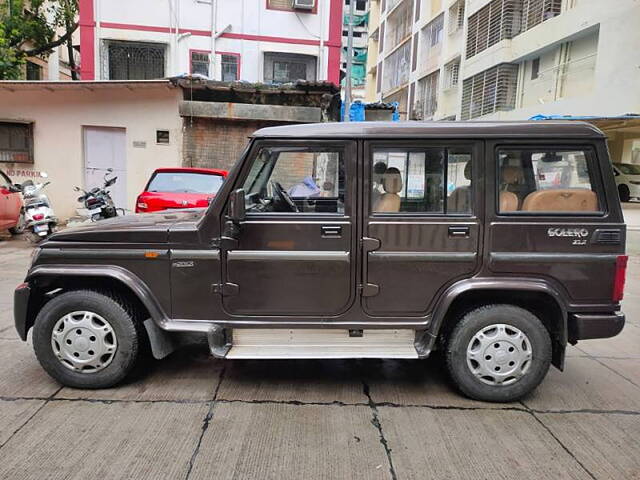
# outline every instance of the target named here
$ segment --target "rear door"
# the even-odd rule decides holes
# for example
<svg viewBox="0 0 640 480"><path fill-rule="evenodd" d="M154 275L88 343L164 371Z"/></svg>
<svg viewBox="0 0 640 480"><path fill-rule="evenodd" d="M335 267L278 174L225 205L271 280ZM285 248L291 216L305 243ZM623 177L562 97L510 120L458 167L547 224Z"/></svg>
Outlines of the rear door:
<svg viewBox="0 0 640 480"><path fill-rule="evenodd" d="M489 268L495 273L545 278L559 290L565 292L572 303L603 305L610 302L617 255L624 253L625 229L604 145L591 144L580 141L546 139L541 141L488 142L487 155L492 157L491 181L495 198L487 210L489 229L487 239L490 256ZM611 192L610 198L606 198L604 191Z"/></svg>
<svg viewBox="0 0 640 480"><path fill-rule="evenodd" d="M366 313L372 316L418 317L427 315L437 294L454 281L472 275L477 268L481 234L480 220L482 212L475 185L481 185L480 167L482 154L481 143L468 141L425 142L375 141L365 145L365 192L363 223L364 279L362 306Z"/></svg>
<svg viewBox="0 0 640 480"><path fill-rule="evenodd" d="M355 300L356 282L355 174L357 145L352 141L284 141L280 142L256 142L234 188L244 188L247 195L247 214L239 229L237 246L223 253L225 288L223 304L226 311L233 315L261 317L312 316L338 316L347 311ZM288 205L275 193L278 188L291 198L295 206Z"/></svg>

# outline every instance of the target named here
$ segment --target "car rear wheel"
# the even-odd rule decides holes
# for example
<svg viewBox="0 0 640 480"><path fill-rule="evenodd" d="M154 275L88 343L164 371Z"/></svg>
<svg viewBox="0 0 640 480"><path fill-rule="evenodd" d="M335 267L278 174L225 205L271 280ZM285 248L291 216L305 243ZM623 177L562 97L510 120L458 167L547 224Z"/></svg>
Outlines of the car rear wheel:
<svg viewBox="0 0 640 480"><path fill-rule="evenodd" d="M132 371L139 356L141 333L129 307L123 299L88 290L64 292L47 303L38 314L34 325L33 338L34 350L39 361L48 374L63 385L79 388L107 388L119 383Z"/></svg>
<svg viewBox="0 0 640 480"><path fill-rule="evenodd" d="M630 191L628 186L623 184L618 186L619 195L621 202L629 202L630 200Z"/></svg>
<svg viewBox="0 0 640 480"><path fill-rule="evenodd" d="M513 305L502 304L484 306L473 310L466 314L455 327L448 339L445 356L448 370L453 382L461 392L473 399L492 402L510 402L518 399L535 389L544 378L549 368L551 360L551 340L545 327L537 317L527 310Z"/></svg>

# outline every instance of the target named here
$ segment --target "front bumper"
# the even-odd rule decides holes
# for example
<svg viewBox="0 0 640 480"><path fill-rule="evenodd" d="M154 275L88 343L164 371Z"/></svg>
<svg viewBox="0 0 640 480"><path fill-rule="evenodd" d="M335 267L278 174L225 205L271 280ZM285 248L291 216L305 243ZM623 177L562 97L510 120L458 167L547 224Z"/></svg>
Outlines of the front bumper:
<svg viewBox="0 0 640 480"><path fill-rule="evenodd" d="M14 320L16 329L19 336L25 342L27 338L28 327L27 323L30 292L30 288L28 283L23 283L17 286L14 295Z"/></svg>
<svg viewBox="0 0 640 480"><path fill-rule="evenodd" d="M615 336L621 332L625 323L625 315L621 312L610 312L612 313L592 314L581 314L575 313L569 315L569 339L573 342L580 340L603 338L609 338Z"/></svg>

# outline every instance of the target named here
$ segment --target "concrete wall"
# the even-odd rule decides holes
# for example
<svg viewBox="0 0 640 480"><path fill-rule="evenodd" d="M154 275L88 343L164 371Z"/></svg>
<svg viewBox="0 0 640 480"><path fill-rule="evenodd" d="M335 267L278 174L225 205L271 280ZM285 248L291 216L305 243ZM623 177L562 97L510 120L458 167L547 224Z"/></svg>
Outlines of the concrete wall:
<svg viewBox="0 0 640 480"><path fill-rule="evenodd" d="M182 121L178 113L178 102L182 92L178 89L169 89L166 85L149 88L127 88L123 87L102 89L79 85L71 89L43 88L35 86L33 90L14 90L0 89L0 120L5 121L17 120L34 122L34 165L0 163L0 169L13 173L12 180L19 182L40 171L47 171L51 184L47 190L57 214L64 219L74 215L79 205L76 199L78 195L73 189L73 185L84 186L83 126L118 127L126 129L127 198L128 209L133 209L136 196L140 193L153 170L161 166L181 166L182 132ZM156 145L156 129L168 129L170 133L170 145ZM133 148L133 141L146 141L146 148Z"/></svg>

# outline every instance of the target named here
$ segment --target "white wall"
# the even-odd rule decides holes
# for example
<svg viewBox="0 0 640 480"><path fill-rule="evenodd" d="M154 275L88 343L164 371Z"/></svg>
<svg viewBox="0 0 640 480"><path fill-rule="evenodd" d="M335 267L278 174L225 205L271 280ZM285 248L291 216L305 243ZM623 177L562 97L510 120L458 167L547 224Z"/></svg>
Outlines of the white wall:
<svg viewBox="0 0 640 480"><path fill-rule="evenodd" d="M175 29L211 31L211 7L207 0L95 0L97 4L96 15L97 28L96 63L96 76L101 79L100 46L102 39L157 42L167 44L167 75L171 76L189 72L189 50L211 51L212 47L212 37L196 33L184 35L132 29L106 28L100 23L122 24ZM218 0L216 27L218 33L229 26L228 33L300 39L312 41L328 40L329 26L329 0L319 0L317 15L302 11L292 12L267 9L265 0ZM321 57L322 64L318 70L318 79L323 80L327 78L328 48L314 45L277 43L220 37L214 40L215 51L241 54L241 79L253 82L262 81L263 51L296 53Z"/></svg>
<svg viewBox="0 0 640 480"><path fill-rule="evenodd" d="M136 196L141 192L153 169L164 166L181 166L182 123L178 113L178 101L181 94L180 89L168 89L166 85L149 88L134 88L130 90L124 87L91 90L78 84L76 88L49 91L37 86L32 90L0 90L0 121L20 120L34 122L34 165L0 163L0 169L24 173L11 179L18 182L28 178L23 174L32 171L47 171L51 184L47 189L56 212L62 220L71 217L80 205L76 200L78 193L72 190L74 185L84 187L83 126L116 127L126 128L127 194L128 209L133 210ZM155 129L170 129L170 145L155 145ZM133 148L133 141L146 141L146 148Z"/></svg>

